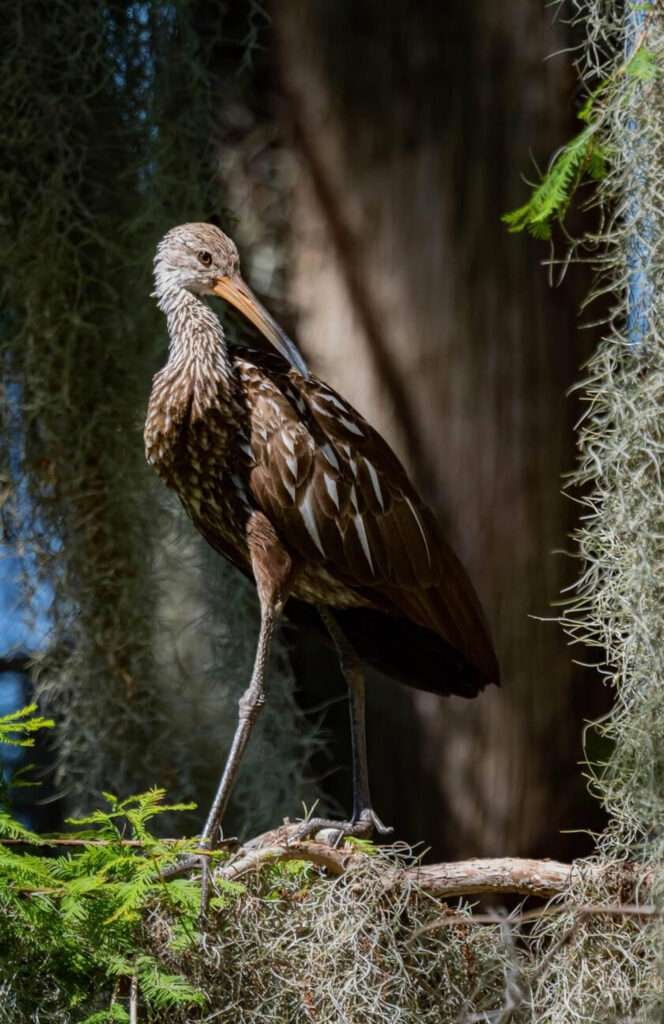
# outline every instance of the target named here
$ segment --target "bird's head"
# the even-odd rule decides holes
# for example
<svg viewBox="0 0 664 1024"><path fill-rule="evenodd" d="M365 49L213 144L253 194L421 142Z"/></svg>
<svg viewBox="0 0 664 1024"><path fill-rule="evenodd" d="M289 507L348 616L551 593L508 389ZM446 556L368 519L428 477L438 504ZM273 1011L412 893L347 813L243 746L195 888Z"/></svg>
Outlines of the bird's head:
<svg viewBox="0 0 664 1024"><path fill-rule="evenodd" d="M172 228L162 239L157 248L154 264L155 293L162 309L167 310L170 297L184 290L199 296L214 295L222 298L242 312L274 346L282 356L304 375L309 372L297 347L285 333L251 291L240 274L239 257L235 243L216 226L205 223L189 223Z"/></svg>

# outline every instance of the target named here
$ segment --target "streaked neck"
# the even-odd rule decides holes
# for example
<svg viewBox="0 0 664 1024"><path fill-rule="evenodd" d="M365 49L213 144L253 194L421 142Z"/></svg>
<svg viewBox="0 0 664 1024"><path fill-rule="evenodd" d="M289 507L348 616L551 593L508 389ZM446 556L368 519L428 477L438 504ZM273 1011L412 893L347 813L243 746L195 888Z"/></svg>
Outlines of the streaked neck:
<svg viewBox="0 0 664 1024"><path fill-rule="evenodd" d="M212 394L217 393L220 385L228 392L233 372L222 325L217 316L204 300L185 289L178 288L163 292L159 297L159 306L166 315L169 335L169 357L168 364L172 369L186 371L192 376L197 389Z"/></svg>

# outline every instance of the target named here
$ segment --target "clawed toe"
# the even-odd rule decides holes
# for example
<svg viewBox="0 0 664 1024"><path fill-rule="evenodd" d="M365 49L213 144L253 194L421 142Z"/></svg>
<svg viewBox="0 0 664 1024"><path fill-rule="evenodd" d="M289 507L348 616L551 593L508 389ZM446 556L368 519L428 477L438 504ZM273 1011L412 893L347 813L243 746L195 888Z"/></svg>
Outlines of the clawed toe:
<svg viewBox="0 0 664 1024"><path fill-rule="evenodd" d="M371 808L365 808L353 821L336 821L331 819L315 818L302 822L291 838L290 842L299 842L305 839L315 837L333 846L338 846L345 836L368 839L375 833L382 836L390 835L394 829L385 825Z"/></svg>
<svg viewBox="0 0 664 1024"><path fill-rule="evenodd" d="M181 858L178 862L159 872L159 878L163 880L169 880L186 874L193 870L201 870L207 859L201 855L192 855Z"/></svg>
<svg viewBox="0 0 664 1024"><path fill-rule="evenodd" d="M370 807L369 809L364 810L360 816L360 820L370 822L371 827L378 835L385 836L390 835L394 833L394 828L391 826L386 826L374 811Z"/></svg>

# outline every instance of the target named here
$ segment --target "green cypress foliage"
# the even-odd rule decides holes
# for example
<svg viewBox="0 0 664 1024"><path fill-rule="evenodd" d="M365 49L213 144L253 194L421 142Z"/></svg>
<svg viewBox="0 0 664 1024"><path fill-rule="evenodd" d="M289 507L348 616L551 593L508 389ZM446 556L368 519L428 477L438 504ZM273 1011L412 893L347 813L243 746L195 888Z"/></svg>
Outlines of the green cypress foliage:
<svg viewBox="0 0 664 1024"><path fill-rule="evenodd" d="M652 82L659 74L655 55L642 46L625 65L621 67L594 89L577 116L586 126L554 156L547 172L533 189L529 200L522 206L503 215L503 219L512 233L527 230L536 238L549 239L554 223L563 223L571 203L578 190L584 183L601 180L606 176L610 154L603 133L607 112L611 110L617 89L621 89L621 102L627 105L632 101L634 89L622 89L624 79L631 80L634 86L643 82Z"/></svg>

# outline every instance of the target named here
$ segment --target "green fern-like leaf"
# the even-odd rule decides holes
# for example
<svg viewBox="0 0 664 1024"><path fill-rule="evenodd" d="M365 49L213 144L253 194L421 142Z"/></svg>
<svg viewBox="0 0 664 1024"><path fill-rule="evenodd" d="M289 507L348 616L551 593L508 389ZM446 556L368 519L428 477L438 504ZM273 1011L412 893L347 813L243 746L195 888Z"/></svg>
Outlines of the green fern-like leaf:
<svg viewBox="0 0 664 1024"><path fill-rule="evenodd" d="M563 216L567 208L577 179L591 163L594 144L593 136L596 130L595 125L588 125L560 151L554 160L548 173L534 190L528 202L517 209L504 214L502 220L507 224L509 232L519 232L526 229L537 238L550 238L552 220Z"/></svg>
<svg viewBox="0 0 664 1024"><path fill-rule="evenodd" d="M196 803L187 803L169 804L165 803L165 789L155 788L147 792L120 800L113 794L106 792L102 794L109 807L108 810L98 809L85 816L67 819L67 823L76 827L81 837L102 838L109 840L122 839L125 833L125 824L129 824L131 836L149 845L157 841L146 827L150 820L159 814L169 812L189 811L196 808ZM84 825L93 826L93 830L81 830Z"/></svg>
<svg viewBox="0 0 664 1024"><path fill-rule="evenodd" d="M136 966L140 990L147 1002L157 1010L186 1006L203 1006L206 1001L205 995L201 990L194 987L181 975L165 973L154 958L147 956L142 956L137 959Z"/></svg>
<svg viewBox="0 0 664 1024"><path fill-rule="evenodd" d="M196 848L196 840L164 841L151 834L150 823L157 813L190 806L166 804L164 791L156 789L124 800L106 793L106 807L77 820L66 839L84 840L84 844L47 857L29 848L52 842L48 837L39 838L4 812L0 812L0 831L5 837L19 839L23 846L0 845L0 972L8 971L20 991L40 993L40 978L49 978L56 984L72 1018L92 1024L128 1021L127 1011L121 1001L100 1012L99 998L109 997L120 979L137 978L141 1001L149 1015L176 1007L203 1007L204 995L181 976L163 971L157 959L146 953L143 925L147 908L167 908L175 930L175 948L193 949L199 940L200 885L191 879L177 879L166 883L159 871ZM227 883L226 901L245 888L236 883ZM138 845L127 845L127 834L138 840ZM223 852L212 859L228 856Z"/></svg>
<svg viewBox="0 0 664 1024"><path fill-rule="evenodd" d="M96 1012L86 1017L81 1024L129 1024L130 1018L128 1011L121 1004L116 1002L111 1005L107 1010Z"/></svg>
<svg viewBox="0 0 664 1024"><path fill-rule="evenodd" d="M369 856L374 855L378 852L378 848L375 843L375 842L369 839L353 836L344 836L344 842L361 852Z"/></svg>
<svg viewBox="0 0 664 1024"><path fill-rule="evenodd" d="M32 704L7 715L0 717L0 742L11 746L30 747L34 745L34 738L32 734L42 729L54 727L54 721L35 714L37 708L37 704Z"/></svg>
<svg viewBox="0 0 664 1024"><path fill-rule="evenodd" d="M0 801L0 837L5 838L22 840L31 845L40 845L42 841L41 837L27 828L15 819L9 811L3 810Z"/></svg>
<svg viewBox="0 0 664 1024"><path fill-rule="evenodd" d="M627 99L640 84L652 82L661 74L656 55L641 45L628 62L600 83L589 95L578 113L578 117L585 125L584 129L562 148L554 159L547 173L533 190L527 203L503 215L502 219L511 233L526 230L539 239L550 239L553 222L562 222L576 189L584 179L602 180L608 172L610 156L605 146L598 142L598 130L602 122L602 112L598 100L612 94L619 79L626 77L633 81L633 88L627 91Z"/></svg>

